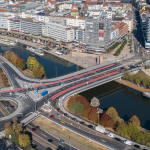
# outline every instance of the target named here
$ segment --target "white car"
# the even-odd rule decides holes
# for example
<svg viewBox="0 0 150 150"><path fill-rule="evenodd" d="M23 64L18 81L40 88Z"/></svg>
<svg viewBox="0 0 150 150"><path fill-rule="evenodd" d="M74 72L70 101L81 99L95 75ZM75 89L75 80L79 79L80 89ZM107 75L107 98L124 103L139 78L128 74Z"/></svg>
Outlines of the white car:
<svg viewBox="0 0 150 150"><path fill-rule="evenodd" d="M132 142L128 140L125 140L124 143L128 145L132 145Z"/></svg>
<svg viewBox="0 0 150 150"><path fill-rule="evenodd" d="M114 138L114 134L112 133L108 133L107 136Z"/></svg>

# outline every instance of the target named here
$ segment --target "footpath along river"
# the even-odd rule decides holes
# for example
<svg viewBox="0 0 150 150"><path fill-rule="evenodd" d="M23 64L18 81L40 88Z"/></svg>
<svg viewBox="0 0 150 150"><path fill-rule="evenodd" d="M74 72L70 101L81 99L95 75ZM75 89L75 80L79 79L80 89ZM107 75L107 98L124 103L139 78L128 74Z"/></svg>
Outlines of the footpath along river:
<svg viewBox="0 0 150 150"><path fill-rule="evenodd" d="M94 96L98 98L100 101L100 109L103 109L105 113L109 107L114 107L117 111L120 117L126 121L127 121L134 115L135 115L139 118L141 123L141 127L150 130L150 100L144 97L142 97L142 93L133 89L123 85L117 82L113 81L105 84L86 91L78 94L82 95L88 99L89 102Z"/></svg>
<svg viewBox="0 0 150 150"><path fill-rule="evenodd" d="M10 48L6 46L2 45L0 45L0 53L5 53L6 51L10 51L15 53L15 54L26 62L27 62L27 58L30 57L28 56L35 57L40 64L44 67L46 74L47 78L52 78L60 76L74 72L82 69L82 67L80 67L70 62L55 56L50 54L47 54L45 53L44 57L42 57L38 56L33 53L29 53L26 49L26 46L21 44L19 44L19 45L13 48Z"/></svg>

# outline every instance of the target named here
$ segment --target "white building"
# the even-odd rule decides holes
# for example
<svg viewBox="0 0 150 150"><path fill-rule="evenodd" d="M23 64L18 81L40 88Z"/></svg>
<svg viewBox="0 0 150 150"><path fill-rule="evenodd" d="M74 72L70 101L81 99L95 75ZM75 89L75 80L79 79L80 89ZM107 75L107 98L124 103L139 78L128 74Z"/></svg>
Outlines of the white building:
<svg viewBox="0 0 150 150"><path fill-rule="evenodd" d="M8 31L19 31L20 33L21 29L21 19L19 18L7 18L8 24Z"/></svg>
<svg viewBox="0 0 150 150"><path fill-rule="evenodd" d="M92 5L88 4L88 10L100 10L103 6L103 4L96 5Z"/></svg>
<svg viewBox="0 0 150 150"><path fill-rule="evenodd" d="M111 30L110 39L112 40L118 37L119 33L118 28L116 28L113 26L112 25Z"/></svg>
<svg viewBox="0 0 150 150"><path fill-rule="evenodd" d="M75 36L74 29L70 28L72 27L62 25L60 24L55 23L51 22L48 22L43 25L42 26L42 35L45 36L50 37L54 39L62 41L67 42L74 40Z"/></svg>
<svg viewBox="0 0 150 150"><path fill-rule="evenodd" d="M81 29L77 29L76 32L76 40L80 41L81 42L85 42L85 30Z"/></svg>
<svg viewBox="0 0 150 150"><path fill-rule="evenodd" d="M70 2L66 1L66 3L63 3L59 4L59 12L61 12L65 10L71 10L72 4L72 2ZM67 2L68 2L68 3L67 4Z"/></svg>
<svg viewBox="0 0 150 150"><path fill-rule="evenodd" d="M68 15L66 18L64 18L66 21L66 25L70 26L79 27L82 29L86 28L85 27L85 18L87 17L73 16Z"/></svg>
<svg viewBox="0 0 150 150"><path fill-rule="evenodd" d="M8 29L7 22L7 18L9 17L2 15L0 15L0 29Z"/></svg>

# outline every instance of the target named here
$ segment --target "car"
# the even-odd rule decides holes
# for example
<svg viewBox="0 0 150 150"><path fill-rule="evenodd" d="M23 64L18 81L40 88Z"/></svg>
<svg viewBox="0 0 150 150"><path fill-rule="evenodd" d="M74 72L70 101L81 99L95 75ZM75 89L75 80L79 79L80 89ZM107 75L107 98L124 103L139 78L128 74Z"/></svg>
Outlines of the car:
<svg viewBox="0 0 150 150"><path fill-rule="evenodd" d="M80 122L80 124L85 125L85 122Z"/></svg>
<svg viewBox="0 0 150 150"><path fill-rule="evenodd" d="M68 114L66 113L64 113L64 116L68 116Z"/></svg>
<svg viewBox="0 0 150 150"><path fill-rule="evenodd" d="M64 143L64 140L62 139L60 139L59 142Z"/></svg>
<svg viewBox="0 0 150 150"><path fill-rule="evenodd" d="M87 127L92 128L94 127L91 125L87 125Z"/></svg>
<svg viewBox="0 0 150 150"><path fill-rule="evenodd" d="M14 108L14 106L11 106L11 108Z"/></svg>
<svg viewBox="0 0 150 150"><path fill-rule="evenodd" d="M35 132L37 130L35 128L31 128L33 129L31 130Z"/></svg>
<svg viewBox="0 0 150 150"><path fill-rule="evenodd" d="M36 125L36 129L39 129L41 127L37 126Z"/></svg>
<svg viewBox="0 0 150 150"><path fill-rule="evenodd" d="M121 141L121 139L115 137L114 139L118 141Z"/></svg>
<svg viewBox="0 0 150 150"><path fill-rule="evenodd" d="M58 114L57 112L57 116L60 116L59 112Z"/></svg>
<svg viewBox="0 0 150 150"><path fill-rule="evenodd" d="M126 140L123 142L127 145L132 145L132 144L130 140Z"/></svg>
<svg viewBox="0 0 150 150"><path fill-rule="evenodd" d="M48 139L48 142L53 142L53 140L52 139Z"/></svg>
<svg viewBox="0 0 150 150"><path fill-rule="evenodd" d="M76 118L72 118L72 120L77 121L77 119Z"/></svg>
<svg viewBox="0 0 150 150"><path fill-rule="evenodd" d="M108 133L107 136L114 138L114 134L112 133Z"/></svg>
<svg viewBox="0 0 150 150"><path fill-rule="evenodd" d="M134 147L139 148L140 148L140 146L135 144Z"/></svg>
<svg viewBox="0 0 150 150"><path fill-rule="evenodd" d="M49 146L47 149L48 150L52 150Z"/></svg>
<svg viewBox="0 0 150 150"><path fill-rule="evenodd" d="M51 118L54 118L54 115L50 115Z"/></svg>
<svg viewBox="0 0 150 150"><path fill-rule="evenodd" d="M60 108L57 108L57 111L60 111Z"/></svg>

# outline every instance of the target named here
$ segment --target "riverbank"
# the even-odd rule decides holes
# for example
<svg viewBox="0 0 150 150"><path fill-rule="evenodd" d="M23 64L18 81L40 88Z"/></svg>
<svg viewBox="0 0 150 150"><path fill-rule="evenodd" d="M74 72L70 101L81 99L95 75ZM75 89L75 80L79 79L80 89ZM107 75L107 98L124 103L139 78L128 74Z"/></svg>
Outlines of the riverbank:
<svg viewBox="0 0 150 150"><path fill-rule="evenodd" d="M29 69L25 69L25 70L22 71L21 69L21 71L24 75L30 78L35 79L36 79L34 75L33 76L33 71L32 73Z"/></svg>
<svg viewBox="0 0 150 150"><path fill-rule="evenodd" d="M67 55L59 55L55 54L55 49L52 49L48 51L49 50L44 50L43 47L45 47L45 46L40 44L25 40L19 39L18 40L19 43L33 47L37 47L38 45L38 48L42 48L42 50L47 53L50 54L54 55L55 56L70 62L79 66L83 68L87 68L95 65L97 64L90 62L92 61L86 60L86 58L80 58L80 59L77 57L73 57L72 53L71 53ZM5 35L1 35L1 37L6 38L13 41L16 41L16 38L7 36Z"/></svg>
<svg viewBox="0 0 150 150"><path fill-rule="evenodd" d="M149 92L150 94L150 89L147 89L143 87L137 85L129 81L121 79L122 80L117 79L119 80L114 80L117 82L124 85L136 90L140 92Z"/></svg>

